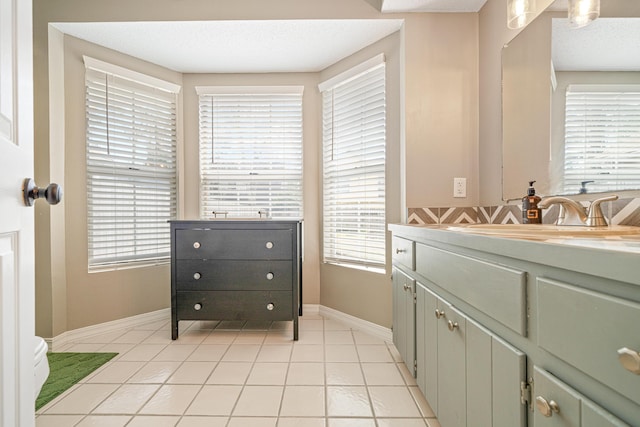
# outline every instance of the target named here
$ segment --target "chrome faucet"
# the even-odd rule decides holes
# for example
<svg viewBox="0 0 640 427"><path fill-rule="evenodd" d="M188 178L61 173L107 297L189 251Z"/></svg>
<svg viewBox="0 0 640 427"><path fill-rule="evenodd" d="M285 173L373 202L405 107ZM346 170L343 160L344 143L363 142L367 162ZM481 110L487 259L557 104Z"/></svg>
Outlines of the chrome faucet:
<svg viewBox="0 0 640 427"><path fill-rule="evenodd" d="M545 198L537 205L542 209L547 208L553 204L558 204L560 208L556 225L579 226L587 226L600 227L608 225L601 208L601 203L609 201L613 201L618 199L618 195L613 195L594 200L590 205L588 209L581 205L580 203L566 197L556 196Z"/></svg>

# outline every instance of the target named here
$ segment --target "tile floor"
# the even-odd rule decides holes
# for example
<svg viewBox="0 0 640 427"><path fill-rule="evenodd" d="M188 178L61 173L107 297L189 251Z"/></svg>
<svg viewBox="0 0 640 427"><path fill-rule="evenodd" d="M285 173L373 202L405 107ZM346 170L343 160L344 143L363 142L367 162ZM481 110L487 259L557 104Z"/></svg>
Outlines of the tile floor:
<svg viewBox="0 0 640 427"><path fill-rule="evenodd" d="M159 322L93 337L67 346L57 351L92 351L119 352L118 356L38 411L36 417L36 427L98 426L103 427L130 426L239 427L439 427L439 423L400 358L394 345L333 320L307 313L300 321L300 341L292 342L292 322L276 322L269 324L234 322L181 322L179 340L171 341L169 321Z"/></svg>

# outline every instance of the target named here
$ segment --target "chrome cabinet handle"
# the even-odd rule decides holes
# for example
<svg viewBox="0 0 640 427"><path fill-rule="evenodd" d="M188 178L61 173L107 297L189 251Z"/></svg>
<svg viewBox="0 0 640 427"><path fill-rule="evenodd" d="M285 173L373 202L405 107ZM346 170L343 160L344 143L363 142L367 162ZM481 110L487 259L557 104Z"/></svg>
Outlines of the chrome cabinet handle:
<svg viewBox="0 0 640 427"><path fill-rule="evenodd" d="M617 351L620 364L627 370L637 375L640 375L640 353L627 347L623 347Z"/></svg>
<svg viewBox="0 0 640 427"><path fill-rule="evenodd" d="M403 286L404 291L407 291L412 289L411 285L405 284Z"/></svg>
<svg viewBox="0 0 640 427"><path fill-rule="evenodd" d="M266 309L270 311L273 311L275 307L276 306L272 303L269 303L266 305Z"/></svg>
<svg viewBox="0 0 640 427"><path fill-rule="evenodd" d="M441 310L436 309L435 312L435 316L438 320L439 319L444 316L445 316L445 312Z"/></svg>
<svg viewBox="0 0 640 427"><path fill-rule="evenodd" d="M272 249L274 246L273 242L270 242L270 241L266 243L265 246L268 249Z"/></svg>
<svg viewBox="0 0 640 427"><path fill-rule="evenodd" d="M266 279L268 280L272 280L274 278L274 274L271 272L270 272L266 274Z"/></svg>
<svg viewBox="0 0 640 427"><path fill-rule="evenodd" d="M201 246L200 242L197 242L197 241L193 243L193 247L196 249L199 249Z"/></svg>
<svg viewBox="0 0 640 427"><path fill-rule="evenodd" d="M199 280L201 278L201 274L199 272L195 272L197 273L194 273L193 277L195 280Z"/></svg>
<svg viewBox="0 0 640 427"><path fill-rule="evenodd" d="M202 309L202 304L198 303L197 302L194 306L194 310L198 311Z"/></svg>
<svg viewBox="0 0 640 427"><path fill-rule="evenodd" d="M397 248L396 250L396 254L404 253L407 251L404 249Z"/></svg>
<svg viewBox="0 0 640 427"><path fill-rule="evenodd" d="M459 328L459 326L457 322L454 322L450 320L448 322L448 329L453 332L454 331Z"/></svg>
<svg viewBox="0 0 640 427"><path fill-rule="evenodd" d="M557 403L553 400L547 401L543 396L537 396L535 399L536 403L536 407L541 414L546 417L551 417L555 413L559 413L560 409Z"/></svg>

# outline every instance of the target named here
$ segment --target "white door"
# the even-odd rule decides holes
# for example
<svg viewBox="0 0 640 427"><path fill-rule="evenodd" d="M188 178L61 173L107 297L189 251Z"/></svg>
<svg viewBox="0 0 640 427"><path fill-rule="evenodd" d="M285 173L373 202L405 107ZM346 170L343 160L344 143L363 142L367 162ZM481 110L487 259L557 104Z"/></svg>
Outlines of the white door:
<svg viewBox="0 0 640 427"><path fill-rule="evenodd" d="M32 71L32 5L30 0L0 0L0 380L0 426L34 426L34 337L35 333L34 306L34 208L23 205L22 188L24 178L33 176L33 94Z"/></svg>

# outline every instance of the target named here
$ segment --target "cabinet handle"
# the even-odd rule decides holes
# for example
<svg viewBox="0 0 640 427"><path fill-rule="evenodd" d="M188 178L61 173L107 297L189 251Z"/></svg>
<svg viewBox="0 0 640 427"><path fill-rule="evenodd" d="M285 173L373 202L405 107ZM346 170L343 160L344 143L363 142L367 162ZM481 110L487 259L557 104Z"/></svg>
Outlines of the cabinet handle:
<svg viewBox="0 0 640 427"><path fill-rule="evenodd" d="M201 246L200 242L197 242L197 241L193 243L193 247L196 249L199 249Z"/></svg>
<svg viewBox="0 0 640 427"><path fill-rule="evenodd" d="M195 280L199 280L201 278L201 274L199 272L195 272L197 273L194 273L193 277Z"/></svg>
<svg viewBox="0 0 640 427"><path fill-rule="evenodd" d="M444 316L445 316L445 312L441 310L436 309L435 311L435 315L437 319L439 319Z"/></svg>
<svg viewBox="0 0 640 427"><path fill-rule="evenodd" d="M271 311L274 310L275 307L273 303L268 303L266 306L267 310Z"/></svg>
<svg viewBox="0 0 640 427"><path fill-rule="evenodd" d="M266 242L265 247L268 249L272 249L274 246L273 242L269 241L270 242Z"/></svg>
<svg viewBox="0 0 640 427"><path fill-rule="evenodd" d="M197 302L194 306L194 310L198 311L202 309L202 304L198 303Z"/></svg>
<svg viewBox="0 0 640 427"><path fill-rule="evenodd" d="M627 370L637 375L640 375L640 353L634 350L624 347L617 351L620 364Z"/></svg>
<svg viewBox="0 0 640 427"><path fill-rule="evenodd" d="M412 290L411 289L411 285L405 284L403 286L404 291Z"/></svg>
<svg viewBox="0 0 640 427"><path fill-rule="evenodd" d="M271 272L270 272L266 274L266 279L268 280L272 280L274 278L274 274Z"/></svg>
<svg viewBox="0 0 640 427"><path fill-rule="evenodd" d="M551 417L555 413L559 413L560 409L557 403L553 400L547 401L543 396L537 396L535 400L536 400L536 406L538 410L543 416L547 417Z"/></svg>
<svg viewBox="0 0 640 427"><path fill-rule="evenodd" d="M397 248L396 250L396 254L398 254L406 252L406 250L404 249Z"/></svg>
<svg viewBox="0 0 640 427"><path fill-rule="evenodd" d="M454 322L450 320L448 322L448 329L451 331L453 331L459 328L459 326L457 322Z"/></svg>

